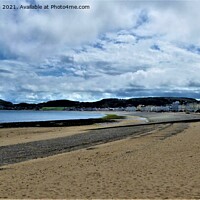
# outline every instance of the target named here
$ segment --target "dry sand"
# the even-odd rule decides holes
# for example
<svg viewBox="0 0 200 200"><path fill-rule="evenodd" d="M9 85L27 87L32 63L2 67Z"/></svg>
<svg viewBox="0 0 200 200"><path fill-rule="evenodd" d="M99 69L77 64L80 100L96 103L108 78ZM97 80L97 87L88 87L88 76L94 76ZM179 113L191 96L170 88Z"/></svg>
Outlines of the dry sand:
<svg viewBox="0 0 200 200"><path fill-rule="evenodd" d="M190 124L188 129L176 135L170 136L170 133L174 133L178 129L180 129L180 124L169 125L164 129L157 131L142 137L135 137L94 147L87 150L80 150L49 157L6 166L2 167L0 171L0 198L49 198L53 199L58 198L127 198L185 198L189 199L193 198L200 199L200 136L199 132L200 128L200 122Z"/></svg>

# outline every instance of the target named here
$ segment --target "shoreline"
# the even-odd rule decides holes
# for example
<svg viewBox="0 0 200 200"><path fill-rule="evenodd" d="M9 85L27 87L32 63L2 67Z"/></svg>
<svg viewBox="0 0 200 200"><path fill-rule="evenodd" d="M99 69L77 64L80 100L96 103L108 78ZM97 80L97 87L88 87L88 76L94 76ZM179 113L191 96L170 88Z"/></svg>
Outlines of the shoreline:
<svg viewBox="0 0 200 200"><path fill-rule="evenodd" d="M3 128L21 128L26 127L24 128L33 127L61 127L78 126L91 125L97 123L118 123L118 122L123 120L127 120L127 118L131 118L132 117L128 115L127 116L128 112L110 111L103 111L99 112L93 111L85 111L88 113L95 113L103 115L101 116L103 117L98 117L82 119L80 118L75 119L49 120L30 121L12 122L0 122L0 129ZM112 114L119 116L123 116L125 117L124 119L122 118L117 119L113 118L109 119L104 119L105 116ZM140 118L136 116L135 116L131 116L133 117ZM48 112L50 111L45 111ZM70 112L72 111L67 111Z"/></svg>
<svg viewBox="0 0 200 200"><path fill-rule="evenodd" d="M77 126L77 123L74 123L74 126L64 126L60 124L57 124L57 126L45 127L40 126L30 127L12 127L12 124L8 125L11 127L4 128L0 128L0 147L10 145L23 143L36 141L43 140L52 139L60 137L65 137L78 134L81 133L85 133L91 130L96 129L112 127L121 125L125 125L136 124L141 123L141 122L138 117L131 116L127 116L127 118L125 119L118 119L114 122L108 121L110 122L96 123L89 125L81 125Z"/></svg>
<svg viewBox="0 0 200 200"><path fill-rule="evenodd" d="M174 125L182 127L182 129L178 128L175 132L168 134L164 137L170 137L174 135L188 127L188 123L195 122L200 122L200 119L183 119L179 121L175 120L160 122L161 121L156 122L133 124L123 125L119 125L104 127L88 127L83 131L80 130L71 134L61 136L57 135L52 138L46 138L28 141L22 141L18 143L9 144L0 146L1 161L0 166L2 165L11 164L16 162L20 162L28 160L46 157L62 153L70 152L76 150L88 148L98 145L120 140L128 138L128 137L143 136L147 135L153 131L158 130L161 126L163 130L163 128ZM27 131L31 128L26 128L25 131Z"/></svg>
<svg viewBox="0 0 200 200"><path fill-rule="evenodd" d="M22 122L12 122L0 123L0 128L18 128L27 127L25 128L32 127L55 127L70 126L74 126L91 125L97 123L109 122L113 122L109 120L105 120L102 118L90 118L88 119L81 119L63 120L58 120L40 121Z"/></svg>
<svg viewBox="0 0 200 200"><path fill-rule="evenodd" d="M162 123L169 122L167 123L180 122L197 122L200 118L200 114L190 114L180 113L166 112L162 113L150 112L128 112L120 111L122 112L116 111L106 111L104 112L97 112L106 115L113 114L126 117L124 118L126 119L103 119L103 117L99 118L78 119L56 120L40 121L10 122L6 122L0 123L0 129L3 128L18 128L39 127L62 127L79 126L90 125L98 123L114 123L112 124L117 123L120 121L124 121L128 120L132 117L141 122L146 124L157 123L161 122ZM92 112L96 112L97 111L90 111Z"/></svg>

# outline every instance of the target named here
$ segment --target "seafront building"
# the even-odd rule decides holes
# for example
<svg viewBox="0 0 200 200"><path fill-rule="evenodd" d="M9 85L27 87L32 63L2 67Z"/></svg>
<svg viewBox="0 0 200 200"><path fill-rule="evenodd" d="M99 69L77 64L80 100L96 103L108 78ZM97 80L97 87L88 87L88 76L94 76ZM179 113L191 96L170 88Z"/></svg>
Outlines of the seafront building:
<svg viewBox="0 0 200 200"><path fill-rule="evenodd" d="M182 104L181 105L179 101L176 101L171 104L171 105L162 106L146 105L148 106L143 105L139 105L136 107L136 111L147 112L200 112L200 104L196 103L192 103Z"/></svg>
<svg viewBox="0 0 200 200"><path fill-rule="evenodd" d="M103 108L91 108L93 107L85 108L81 108L69 107L64 109L67 111L121 111L134 112L138 111L143 112L200 112L200 104L196 103L193 103L181 104L177 101L169 105L162 106L146 105L148 106L142 105L138 105L137 107L133 106L123 107L119 107L111 108L113 107Z"/></svg>

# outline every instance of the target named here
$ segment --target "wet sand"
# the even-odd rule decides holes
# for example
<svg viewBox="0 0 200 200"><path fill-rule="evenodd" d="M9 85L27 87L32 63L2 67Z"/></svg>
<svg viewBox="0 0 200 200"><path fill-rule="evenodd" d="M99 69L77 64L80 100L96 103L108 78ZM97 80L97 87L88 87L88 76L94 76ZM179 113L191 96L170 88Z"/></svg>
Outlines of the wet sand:
<svg viewBox="0 0 200 200"><path fill-rule="evenodd" d="M38 159L10 165L7 165L0 168L0 198L49 198L53 199L58 198L102 198L106 199L111 198L138 198L142 199L147 198L173 198L200 199L200 143L200 136L199 132L200 128L200 122L194 123L171 123L158 127L147 133L143 133L142 135L130 136L126 139L99 145L89 148Z"/></svg>
<svg viewBox="0 0 200 200"><path fill-rule="evenodd" d="M130 137L134 137L139 135L148 134L158 129L162 129L166 127L166 124L161 125L153 124L155 125L135 126L113 127L93 130L83 133L73 135L65 137L61 137L45 140L30 142L13 145L4 146L0 147L0 166L3 166L7 164L11 164L29 160L34 159L41 158L75 150L87 148L91 148L98 144L102 144ZM185 128L184 123L181 127Z"/></svg>

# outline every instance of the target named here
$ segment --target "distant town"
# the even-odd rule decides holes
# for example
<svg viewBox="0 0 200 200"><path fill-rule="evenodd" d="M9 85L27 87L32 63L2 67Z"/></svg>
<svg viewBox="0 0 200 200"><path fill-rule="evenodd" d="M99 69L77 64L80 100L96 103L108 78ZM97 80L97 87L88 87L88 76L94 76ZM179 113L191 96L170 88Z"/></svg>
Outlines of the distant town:
<svg viewBox="0 0 200 200"><path fill-rule="evenodd" d="M192 112L199 113L200 111L200 102L197 100L192 98L176 97L150 97L146 98L141 98L121 99L113 98L107 99L103 99L99 101L93 102L82 102L66 100L58 100L50 101L42 103L34 104L24 103L14 104L0 99L0 110L37 110L48 111L52 110L61 111L122 111L133 112L137 111L144 112L184 112L188 113Z"/></svg>

